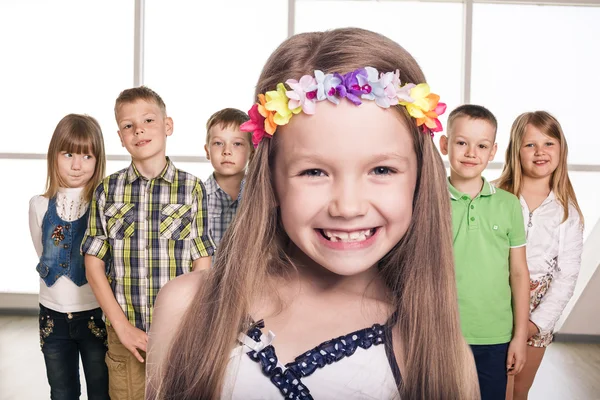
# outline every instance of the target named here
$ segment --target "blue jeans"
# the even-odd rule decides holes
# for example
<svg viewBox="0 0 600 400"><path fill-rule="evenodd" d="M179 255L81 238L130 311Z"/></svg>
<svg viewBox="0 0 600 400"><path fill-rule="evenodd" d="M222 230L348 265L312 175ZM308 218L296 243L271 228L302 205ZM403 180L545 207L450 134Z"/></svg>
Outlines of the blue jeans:
<svg viewBox="0 0 600 400"><path fill-rule="evenodd" d="M507 378L507 370L506 365L509 343L504 344L490 345L470 345L474 356L480 388L481 396L481 400L505 400L506 396Z"/></svg>
<svg viewBox="0 0 600 400"><path fill-rule="evenodd" d="M88 400L104 400L109 399L108 390L108 373L104 358L107 350L106 341L106 329L102 317L102 312L100 308L81 312L67 313L62 313L46 308L40 304L39 326L40 330L40 344L45 360L48 381L51 389L51 400L78 400L81 393L79 370L79 357L81 356L87 387Z"/></svg>

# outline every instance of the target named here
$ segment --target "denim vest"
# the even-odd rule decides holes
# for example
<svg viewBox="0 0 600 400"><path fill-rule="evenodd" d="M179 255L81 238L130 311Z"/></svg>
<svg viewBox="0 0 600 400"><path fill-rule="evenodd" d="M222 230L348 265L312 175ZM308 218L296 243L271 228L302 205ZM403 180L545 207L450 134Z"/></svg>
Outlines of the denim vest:
<svg viewBox="0 0 600 400"><path fill-rule="evenodd" d="M43 280L48 287L52 286L60 276L66 276L79 287L87 283L84 265L84 258L79 251L87 225L89 210L77 220L71 222L62 220L58 215L56 209L56 196L49 200L48 209L43 219L42 226L42 237L43 251L36 269Z"/></svg>

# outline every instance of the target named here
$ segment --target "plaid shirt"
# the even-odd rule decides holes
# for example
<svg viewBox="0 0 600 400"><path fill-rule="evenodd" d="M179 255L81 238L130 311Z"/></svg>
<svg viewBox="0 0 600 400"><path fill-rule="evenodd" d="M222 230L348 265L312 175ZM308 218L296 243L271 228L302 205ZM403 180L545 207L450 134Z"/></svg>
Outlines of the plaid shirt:
<svg viewBox="0 0 600 400"><path fill-rule="evenodd" d="M239 193L237 199L233 200L218 184L213 174L204 182L206 190L209 220L209 231L214 243L218 246L225 232L231 223L241 201L245 180L242 180Z"/></svg>
<svg viewBox="0 0 600 400"><path fill-rule="evenodd" d="M159 177L149 180L140 175L133 163L127 168L105 178L95 191L90 207L89 224L82 243L82 252L98 257L106 262L108 278L115 297L131 324L142 330L147 330L151 324L153 307L158 290L170 280L191 270L192 261L201 257L210 256L214 253L214 245L208 234L204 187L198 178L176 168L167 157L167 165Z"/></svg>

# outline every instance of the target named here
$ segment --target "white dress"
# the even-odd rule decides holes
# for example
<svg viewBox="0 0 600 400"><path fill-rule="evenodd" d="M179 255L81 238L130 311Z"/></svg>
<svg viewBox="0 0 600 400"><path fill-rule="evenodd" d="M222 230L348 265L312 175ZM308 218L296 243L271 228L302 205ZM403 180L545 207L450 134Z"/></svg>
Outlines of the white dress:
<svg viewBox="0 0 600 400"><path fill-rule="evenodd" d="M247 400L313 399L322 400L357 399L399 399L398 387L401 379L398 367L393 352L391 332L387 325L376 324L370 328L363 329L326 342L299 356L294 361L284 365L278 362L272 342L274 335L270 330L266 335L261 330L265 325L261 321L246 334L241 334L238 339L241 344L232 351L226 372L222 399Z"/></svg>

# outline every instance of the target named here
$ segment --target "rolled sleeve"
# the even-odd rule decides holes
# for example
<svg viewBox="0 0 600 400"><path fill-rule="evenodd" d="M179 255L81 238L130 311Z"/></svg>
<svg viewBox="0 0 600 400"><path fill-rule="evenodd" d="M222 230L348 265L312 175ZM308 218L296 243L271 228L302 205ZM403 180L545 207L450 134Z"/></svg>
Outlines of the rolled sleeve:
<svg viewBox="0 0 600 400"><path fill-rule="evenodd" d="M569 219L563 223L564 234L560 235L559 251L557 261L557 270L547 292L537 308L531 313L531 320L539 327L541 334L552 333L557 322L573 294L580 269L583 246L583 227L577 211L574 207L570 207L569 214Z"/></svg>
<svg viewBox="0 0 600 400"><path fill-rule="evenodd" d="M103 260L105 262L110 259L111 253L110 244L106 232L106 223L104 211L106 200L105 184L101 183L95 190L90 206L88 224L81 246L81 253L91 255Z"/></svg>
<svg viewBox="0 0 600 400"><path fill-rule="evenodd" d="M208 222L208 218L206 192L204 186L200 180L198 180L194 189L194 195L192 205L192 212L193 218L191 236L192 241L191 252L191 256L192 260L213 255L215 250L215 245L209 233Z"/></svg>

